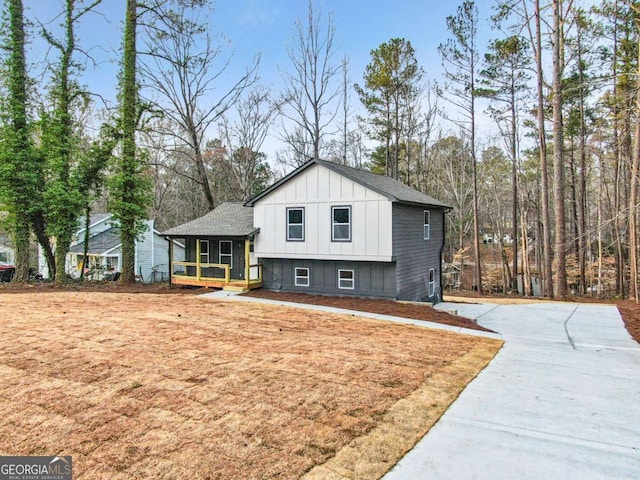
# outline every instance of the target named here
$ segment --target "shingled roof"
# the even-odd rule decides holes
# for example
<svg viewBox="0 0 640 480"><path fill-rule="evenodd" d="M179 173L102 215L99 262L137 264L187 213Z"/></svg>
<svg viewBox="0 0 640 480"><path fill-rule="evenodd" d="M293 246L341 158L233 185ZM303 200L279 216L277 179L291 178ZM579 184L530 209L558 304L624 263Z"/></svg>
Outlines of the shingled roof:
<svg viewBox="0 0 640 480"><path fill-rule="evenodd" d="M337 164L317 159L313 159L306 163L247 202L246 206L253 206L254 203L313 165L321 165L339 174L388 198L393 202L415 205L426 206L435 206L450 209L452 207L444 203L418 191L390 177L375 174L368 171Z"/></svg>
<svg viewBox="0 0 640 480"><path fill-rule="evenodd" d="M90 237L88 247L88 254L101 255L113 249L121 244L120 235L120 228L114 227ZM84 245L82 241L69 249L69 253L82 254L84 250Z"/></svg>
<svg viewBox="0 0 640 480"><path fill-rule="evenodd" d="M253 226L253 209L249 207L245 207L242 203L234 203L228 202L220 205L210 212L201 217L170 229L161 234L170 237L205 236L246 237L256 233L260 230Z"/></svg>

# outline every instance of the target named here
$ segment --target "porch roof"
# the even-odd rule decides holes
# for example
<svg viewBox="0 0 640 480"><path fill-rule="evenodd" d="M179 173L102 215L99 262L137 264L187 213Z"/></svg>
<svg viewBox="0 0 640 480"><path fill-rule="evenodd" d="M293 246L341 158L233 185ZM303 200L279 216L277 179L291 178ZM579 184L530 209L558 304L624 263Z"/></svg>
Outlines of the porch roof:
<svg viewBox="0 0 640 480"><path fill-rule="evenodd" d="M120 233L120 229L117 227L113 227L89 238L88 252L86 253L93 255L101 255L117 247L121 244ZM84 244L81 242L76 245L72 246L69 250L70 253L78 254L82 254L84 250Z"/></svg>
<svg viewBox="0 0 640 480"><path fill-rule="evenodd" d="M170 229L161 234L168 237L183 237L196 236L201 237L208 236L241 237L247 237L256 233L260 230L254 227L253 222L253 208L244 206L240 203L227 202L220 205L210 212L201 217Z"/></svg>

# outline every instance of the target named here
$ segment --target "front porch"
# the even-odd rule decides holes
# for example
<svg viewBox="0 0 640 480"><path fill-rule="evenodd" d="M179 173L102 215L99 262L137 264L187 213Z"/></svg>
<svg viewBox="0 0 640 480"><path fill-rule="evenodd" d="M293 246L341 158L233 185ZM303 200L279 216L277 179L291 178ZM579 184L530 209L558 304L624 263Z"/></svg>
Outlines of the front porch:
<svg viewBox="0 0 640 480"><path fill-rule="evenodd" d="M257 264L249 265L249 271L245 279L231 279L229 266L224 264L205 264L197 262L172 262L172 270L171 283L176 285L197 286L211 288L220 288L228 290L245 291L262 287L262 264ZM222 271L222 274L207 274L205 270L212 271ZM194 274L188 275L192 270Z"/></svg>
<svg viewBox="0 0 640 480"><path fill-rule="evenodd" d="M244 240L244 266L242 274L235 272L240 278L233 278L231 265L227 263L210 263L205 261L209 256L201 251L203 241L199 239L195 242L195 261L174 261L170 251L171 265L171 270L170 282L174 285L196 286L210 288L217 288L236 291L247 291L262 287L263 269L261 263L251 263L251 242L248 238Z"/></svg>

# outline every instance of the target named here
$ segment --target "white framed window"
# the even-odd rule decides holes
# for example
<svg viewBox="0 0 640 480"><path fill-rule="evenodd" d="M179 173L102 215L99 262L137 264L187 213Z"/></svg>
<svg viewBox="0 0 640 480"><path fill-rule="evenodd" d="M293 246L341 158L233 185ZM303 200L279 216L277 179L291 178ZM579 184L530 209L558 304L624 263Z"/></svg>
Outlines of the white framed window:
<svg viewBox="0 0 640 480"><path fill-rule="evenodd" d="M219 240L219 264L228 264L233 269L233 258L232 245L232 241L224 240Z"/></svg>
<svg viewBox="0 0 640 480"><path fill-rule="evenodd" d="M423 238L426 240L430 239L430 211L428 210L424 210L424 234Z"/></svg>
<svg viewBox="0 0 640 480"><path fill-rule="evenodd" d="M308 287L310 284L310 278L309 274L310 272L309 268L295 267L295 286L301 286Z"/></svg>
<svg viewBox="0 0 640 480"><path fill-rule="evenodd" d="M332 241L338 241L351 242L351 206L332 206Z"/></svg>
<svg viewBox="0 0 640 480"><path fill-rule="evenodd" d="M210 258L209 241L207 240L198 240L199 244L200 259L200 263L210 263Z"/></svg>
<svg viewBox="0 0 640 480"><path fill-rule="evenodd" d="M432 267L430 270L429 268L429 295L430 297L434 296L435 292L435 271Z"/></svg>
<svg viewBox="0 0 640 480"><path fill-rule="evenodd" d="M354 270L348 270L338 269L338 289L355 289L355 280Z"/></svg>
<svg viewBox="0 0 640 480"><path fill-rule="evenodd" d="M305 211L303 207L292 207L287 209L287 241L304 241L305 225Z"/></svg>
<svg viewBox="0 0 640 480"><path fill-rule="evenodd" d="M105 269L108 271L116 271L119 269L118 266L118 256L109 256L105 257Z"/></svg>

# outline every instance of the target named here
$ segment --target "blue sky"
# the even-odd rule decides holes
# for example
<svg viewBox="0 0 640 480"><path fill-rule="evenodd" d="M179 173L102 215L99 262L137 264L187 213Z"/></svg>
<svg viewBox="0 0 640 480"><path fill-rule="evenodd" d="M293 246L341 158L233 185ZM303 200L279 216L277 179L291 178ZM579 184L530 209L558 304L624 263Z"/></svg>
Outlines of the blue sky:
<svg viewBox="0 0 640 480"><path fill-rule="evenodd" d="M344 54L350 58L350 77L355 83L360 81L371 50L394 37L404 37L412 43L418 60L431 78L439 77L441 70L441 61L436 47L448 37L445 22L446 16L455 12L459 2L412 0L397 0L390 2L378 2L370 0L315 0L314 5L324 12L333 12L336 29L335 40L340 57ZM233 68L239 69L248 64L257 52L262 52L261 75L265 83L277 85L279 77L278 68L287 69L286 46L292 33L294 20L306 16L307 0L218 0L214 5L210 26L211 32L224 33L234 51ZM103 87L106 93L113 89L110 85L115 83L124 6L124 0L105 0L99 8L100 15L92 14L83 20L78 33L82 46L90 51L100 63L97 67L89 66L83 74L88 83L95 87ZM55 28L55 17L61 10L60 0L25 0L27 16ZM482 20L491 14L492 0L477 1ZM42 55L45 46L33 43L31 47L32 58ZM488 22L483 20L482 30L485 35L490 35Z"/></svg>
<svg viewBox="0 0 640 480"><path fill-rule="evenodd" d="M373 0L315 0L313 5L324 13L332 12L336 29L335 40L338 59L345 55L350 59L350 80L356 83L361 82L364 69L370 59L370 51L393 37L403 37L412 43L418 60L430 79L441 80L442 64L437 47L449 37L444 18L454 13L461 2L408 0L381 2ZM278 91L280 76L279 69L289 69L286 47L292 36L294 20L305 17L307 10L307 0L218 0L214 5L209 27L212 33L221 33L230 41L233 57L226 81L230 81L249 64L256 53L261 52L262 57L260 75L264 84ZM115 100L122 23L125 5L124 0L104 0L99 9L100 14L92 14L84 18L78 32L80 43L98 61L97 65L88 64L81 81L97 93L111 100ZM58 22L55 18L62 9L61 0L25 0L28 19L36 19L53 29ZM478 0L481 23L481 37L485 39L497 34L491 31L487 18L492 12L493 0ZM31 61L41 58L46 49L42 42L34 40L30 47ZM352 93L352 107L358 108L356 95Z"/></svg>

